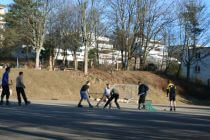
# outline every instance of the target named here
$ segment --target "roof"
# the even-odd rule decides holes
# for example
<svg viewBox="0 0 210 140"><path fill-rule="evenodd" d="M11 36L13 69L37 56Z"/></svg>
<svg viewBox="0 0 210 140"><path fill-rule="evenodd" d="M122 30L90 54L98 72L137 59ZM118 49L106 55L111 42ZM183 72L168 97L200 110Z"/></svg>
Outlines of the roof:
<svg viewBox="0 0 210 140"><path fill-rule="evenodd" d="M7 6L5 5L0 4L0 8L5 8Z"/></svg>

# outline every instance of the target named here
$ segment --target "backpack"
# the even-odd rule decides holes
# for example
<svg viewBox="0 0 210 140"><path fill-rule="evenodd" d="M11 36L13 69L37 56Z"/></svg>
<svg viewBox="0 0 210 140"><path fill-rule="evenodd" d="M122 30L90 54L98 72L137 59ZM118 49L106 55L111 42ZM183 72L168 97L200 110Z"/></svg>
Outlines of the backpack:
<svg viewBox="0 0 210 140"><path fill-rule="evenodd" d="M175 86L173 85L171 85L169 90L170 92L170 94L174 95L176 91Z"/></svg>

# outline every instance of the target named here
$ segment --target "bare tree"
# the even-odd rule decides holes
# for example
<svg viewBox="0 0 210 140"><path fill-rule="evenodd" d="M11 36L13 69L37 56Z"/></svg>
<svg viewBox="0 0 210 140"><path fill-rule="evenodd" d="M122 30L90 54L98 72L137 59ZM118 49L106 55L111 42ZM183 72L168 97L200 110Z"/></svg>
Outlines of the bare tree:
<svg viewBox="0 0 210 140"><path fill-rule="evenodd" d="M122 63L124 68L129 69L130 62L133 57L136 57L137 53L141 59L141 65L145 65L148 53L156 46L155 44L162 40L160 33L166 25L172 21L170 17L170 12L171 4L165 1L153 0L109 0L110 4L112 8L112 17L114 14L114 18L110 18L113 21L115 38L116 46L121 50L122 58ZM154 44L151 46L151 42Z"/></svg>
<svg viewBox="0 0 210 140"><path fill-rule="evenodd" d="M136 31L135 24L135 18L136 14L135 12L136 0L109 0L109 4L111 5L112 11L111 9L111 14L109 17L111 21L111 25L112 23L114 25L113 29L114 35L115 48L116 48L121 51L121 60L123 70L125 67L126 69L126 64L130 55L132 43L135 41L130 41L135 38L133 37Z"/></svg>
<svg viewBox="0 0 210 140"><path fill-rule="evenodd" d="M94 38L96 39L98 35L97 29L97 24L99 21L96 14L100 12L97 12L96 3L95 5L96 1L94 0L78 0L78 4L80 8L79 12L80 14L81 26L81 30L83 46L85 47L84 62L84 72L86 76L88 73L88 54L89 48L96 40L94 42ZM95 36L94 34L95 32Z"/></svg>

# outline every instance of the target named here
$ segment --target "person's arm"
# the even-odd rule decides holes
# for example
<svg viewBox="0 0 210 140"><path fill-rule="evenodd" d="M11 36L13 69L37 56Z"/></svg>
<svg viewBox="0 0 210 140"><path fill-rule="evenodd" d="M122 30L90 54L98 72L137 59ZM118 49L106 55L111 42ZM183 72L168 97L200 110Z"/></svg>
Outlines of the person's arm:
<svg viewBox="0 0 210 140"><path fill-rule="evenodd" d="M142 85L139 85L138 94L139 96L141 94L142 90Z"/></svg>
<svg viewBox="0 0 210 140"><path fill-rule="evenodd" d="M89 99L90 97L90 92L89 88L91 87L88 86L87 91L86 89Z"/></svg>
<svg viewBox="0 0 210 140"><path fill-rule="evenodd" d="M104 91L104 95L106 95L107 91L105 87Z"/></svg>
<svg viewBox="0 0 210 140"><path fill-rule="evenodd" d="M23 80L23 77L21 77L20 80L20 82L23 87L24 89L25 87Z"/></svg>
<svg viewBox="0 0 210 140"><path fill-rule="evenodd" d="M6 72L3 76L3 83L1 84L5 84L9 85L9 77L7 73Z"/></svg>
<svg viewBox="0 0 210 140"><path fill-rule="evenodd" d="M167 89L166 93L167 91L167 98L169 95L169 86L168 84L166 91Z"/></svg>
<svg viewBox="0 0 210 140"><path fill-rule="evenodd" d="M138 86L138 96L140 93L140 86Z"/></svg>
<svg viewBox="0 0 210 140"><path fill-rule="evenodd" d="M150 88L146 85L145 84L146 88L146 93L149 89Z"/></svg>
<svg viewBox="0 0 210 140"><path fill-rule="evenodd" d="M111 89L110 94L112 96L114 91L112 90L114 89Z"/></svg>

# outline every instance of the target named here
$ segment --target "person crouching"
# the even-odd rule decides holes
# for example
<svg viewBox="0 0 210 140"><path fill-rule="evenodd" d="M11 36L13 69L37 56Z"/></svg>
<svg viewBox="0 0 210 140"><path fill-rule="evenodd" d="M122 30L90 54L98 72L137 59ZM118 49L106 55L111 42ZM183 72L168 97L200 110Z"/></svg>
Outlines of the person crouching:
<svg viewBox="0 0 210 140"><path fill-rule="evenodd" d="M115 103L118 109L120 109L120 107L118 103L119 95L119 94L118 90L114 87L114 89L113 87L110 93L111 96L108 100L104 106L105 109L109 103L110 104L113 99L115 99Z"/></svg>

